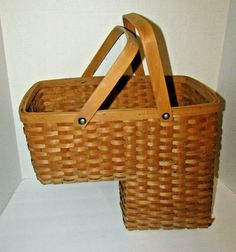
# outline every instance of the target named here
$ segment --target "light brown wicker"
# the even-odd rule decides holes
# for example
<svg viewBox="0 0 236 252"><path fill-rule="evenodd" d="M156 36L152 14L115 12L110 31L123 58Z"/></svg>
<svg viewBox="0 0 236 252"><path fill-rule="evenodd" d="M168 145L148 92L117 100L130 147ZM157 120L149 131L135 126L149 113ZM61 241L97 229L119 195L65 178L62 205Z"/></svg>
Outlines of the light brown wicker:
<svg viewBox="0 0 236 252"><path fill-rule="evenodd" d="M134 76L127 76L123 75L136 55L138 48L138 42L134 35L124 28L116 27L108 37L80 79L76 78L44 81L35 84L27 93L21 103L19 111L24 128L37 178L44 184L53 183L65 183L100 180L119 180L121 204L125 226L129 229L176 228L189 228L208 227L211 223L212 194L216 148L217 125L219 106L220 102L215 92L199 82L189 77L181 76L173 76L166 84L161 63L156 39L150 22L138 14L128 14L123 17L126 28L133 32L137 30L141 40L149 71L151 77L145 76L141 65ZM109 50L122 33L126 34L127 44L117 60L105 77L92 77ZM167 92L167 85L172 84L172 89Z"/></svg>

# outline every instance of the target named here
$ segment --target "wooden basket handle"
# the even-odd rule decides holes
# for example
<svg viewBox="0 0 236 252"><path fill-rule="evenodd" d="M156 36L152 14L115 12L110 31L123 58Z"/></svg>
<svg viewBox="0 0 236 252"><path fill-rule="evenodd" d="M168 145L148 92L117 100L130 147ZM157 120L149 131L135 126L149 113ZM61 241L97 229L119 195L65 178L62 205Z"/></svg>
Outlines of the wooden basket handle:
<svg viewBox="0 0 236 252"><path fill-rule="evenodd" d="M127 41L125 46L120 54L116 60L98 86L84 105L80 111L76 120L82 127L85 127L102 104L122 76L126 71L135 57L138 51L139 47L137 40L133 34L123 27L117 25L111 32L106 39L86 69L82 76L83 77L88 77L93 75L117 40L123 34L125 34Z"/></svg>
<svg viewBox="0 0 236 252"><path fill-rule="evenodd" d="M166 83L163 69L159 52L158 45L152 24L148 20L142 16L138 14L134 13L128 14L123 16L124 26L132 32L135 33L136 28L140 37L150 76L153 90L156 104L159 112L161 116L162 120L171 120L173 116Z"/></svg>

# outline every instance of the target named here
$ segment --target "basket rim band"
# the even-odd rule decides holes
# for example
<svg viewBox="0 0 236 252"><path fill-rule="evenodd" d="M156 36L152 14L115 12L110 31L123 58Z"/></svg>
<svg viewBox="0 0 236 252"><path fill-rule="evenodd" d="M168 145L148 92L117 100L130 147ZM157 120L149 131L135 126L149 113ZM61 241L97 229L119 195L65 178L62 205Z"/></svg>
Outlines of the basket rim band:
<svg viewBox="0 0 236 252"><path fill-rule="evenodd" d="M72 82L82 81L84 85L88 85L92 82L98 83L103 77L87 77L85 78L71 78L48 80L38 82L31 87L25 95L20 104L19 111L21 121L25 123L41 123L50 122L54 123L59 122L74 123L78 125L78 111L72 112L29 112L28 108L37 93L40 89L42 87L54 86L59 81L62 86L69 80ZM209 102L208 103L186 106L172 107L173 117L176 118L181 116L200 115L218 112L221 108L221 102L215 91L202 83L188 76L183 76L177 75L175 76L171 76L175 82L186 83L193 88L205 96ZM90 122L108 121L131 120L161 119L161 115L156 108L136 108L132 109L120 109L98 110ZM129 80L132 82L143 82L150 81L150 76L134 76Z"/></svg>

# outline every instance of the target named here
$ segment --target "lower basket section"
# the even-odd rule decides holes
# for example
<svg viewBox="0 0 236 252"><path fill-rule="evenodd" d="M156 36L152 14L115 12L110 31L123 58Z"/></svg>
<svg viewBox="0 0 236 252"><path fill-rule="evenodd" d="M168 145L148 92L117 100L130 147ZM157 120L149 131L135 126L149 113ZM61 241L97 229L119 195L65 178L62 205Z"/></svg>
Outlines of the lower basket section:
<svg viewBox="0 0 236 252"><path fill-rule="evenodd" d="M196 184L190 185L188 182L186 186L180 185L172 185L168 182L159 186L160 179L157 179L156 182L150 181L145 181L141 178L120 182L120 191L121 205L124 223L127 229L132 230L161 229L197 228L206 228L212 223L211 212L211 207L212 190L210 190L212 186L212 181L208 181L205 185L209 190L200 190Z"/></svg>
<svg viewBox="0 0 236 252"><path fill-rule="evenodd" d="M25 130L33 163L38 179L43 183L64 183L101 180L120 180L120 186L121 204L125 226L129 229L188 228L206 227L211 224L211 214L216 142L216 133L217 113L197 117L177 118L174 122L166 123L159 123L154 120L131 122L118 122L106 123L97 125L92 123L83 131L79 128L74 129L75 126L63 124L59 125L48 124L42 125L37 124L25 125Z"/></svg>

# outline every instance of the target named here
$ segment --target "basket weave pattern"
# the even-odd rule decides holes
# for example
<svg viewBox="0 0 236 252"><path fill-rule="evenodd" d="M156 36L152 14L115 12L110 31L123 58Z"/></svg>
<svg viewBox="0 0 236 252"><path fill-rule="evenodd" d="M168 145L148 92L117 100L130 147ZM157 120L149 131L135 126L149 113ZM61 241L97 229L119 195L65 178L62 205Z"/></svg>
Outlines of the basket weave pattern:
<svg viewBox="0 0 236 252"><path fill-rule="evenodd" d="M214 172L215 144L215 134L211 134L216 128L217 116L215 114L205 116L180 118L171 123L161 124L158 128L155 121L147 123L152 134L148 133L146 137L142 135L139 140L141 144L137 148L136 155L140 154L140 161L136 165L136 176L120 183L121 204L126 225L129 229L166 228L179 228L184 227L188 228L205 227L211 225L211 203ZM148 142L152 138L155 142Z"/></svg>
<svg viewBox="0 0 236 252"><path fill-rule="evenodd" d="M220 104L219 99L215 93L203 84L188 77L180 76L175 76L165 79L155 36L152 25L148 20L136 14L128 14L123 17L125 27L115 27L109 35L85 71L81 78L77 78L43 81L36 83L26 94L21 103L19 110L31 156L32 162L37 178L44 184L72 183L76 182L106 180L118 180L120 189L120 202L125 225L128 229L179 228L188 228L207 227L212 223L211 214L213 185L218 119ZM92 77L98 67L116 41L124 32L126 36L127 43L118 58L104 77ZM150 75L146 77L141 62L133 75L127 69L134 61L141 46L134 34L137 29L140 35L140 39Z"/></svg>
<svg viewBox="0 0 236 252"><path fill-rule="evenodd" d="M73 123L25 123L24 129L26 134L34 168L38 179L44 184L53 183L64 183L100 180L120 180L120 187L121 203L123 211L125 224L130 229L197 227L207 227L211 222L211 202L215 152L217 113L195 116L178 116L169 122L152 119L132 121L92 122L84 129ZM86 88L87 82L82 83L78 80L62 80L53 83L49 89L48 84L42 85L32 102L30 110L37 111L64 111L78 109L78 90L83 90L85 99L94 91ZM119 107L132 106L132 101L135 106L141 107L146 105L148 99L150 105L154 104L151 86L148 78L139 78L138 82L131 79L117 97ZM191 102L187 94L190 89L186 83L176 82L177 98L183 105ZM197 92L192 92L192 103L203 102L204 98ZM70 84L74 87L64 89L62 84L67 81L67 88ZM129 88L132 91L135 85L137 92L128 92ZM127 93L134 94L129 96L129 103L127 103ZM59 99L67 102L57 104ZM111 106L115 109L115 99Z"/></svg>

